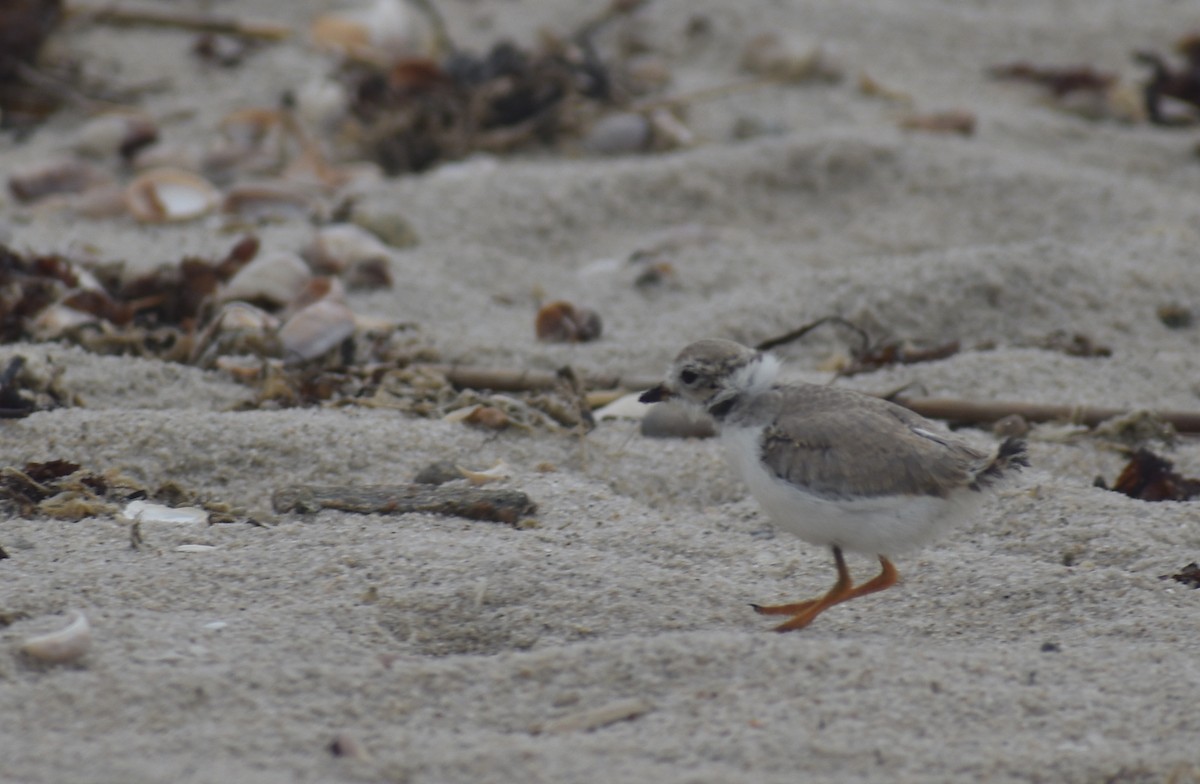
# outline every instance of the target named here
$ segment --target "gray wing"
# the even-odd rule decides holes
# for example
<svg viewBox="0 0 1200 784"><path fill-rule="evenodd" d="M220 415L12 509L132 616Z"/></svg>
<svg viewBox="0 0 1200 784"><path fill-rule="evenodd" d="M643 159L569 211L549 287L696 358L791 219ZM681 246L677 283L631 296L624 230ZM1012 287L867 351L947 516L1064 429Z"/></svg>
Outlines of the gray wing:
<svg viewBox="0 0 1200 784"><path fill-rule="evenodd" d="M782 405L779 414L764 431L760 445L763 463L780 478L829 498L865 497L903 494L944 496L954 489L968 486L986 461L986 455L932 429L933 425L906 409L878 399L855 395L850 405L814 410Z"/></svg>

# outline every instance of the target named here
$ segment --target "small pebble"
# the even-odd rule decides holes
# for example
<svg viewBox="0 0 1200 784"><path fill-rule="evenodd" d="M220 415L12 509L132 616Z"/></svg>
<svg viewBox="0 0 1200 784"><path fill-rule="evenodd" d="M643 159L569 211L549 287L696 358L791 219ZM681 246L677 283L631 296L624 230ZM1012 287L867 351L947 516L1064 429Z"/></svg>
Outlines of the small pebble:
<svg viewBox="0 0 1200 784"><path fill-rule="evenodd" d="M1173 329L1181 329L1189 327L1193 324L1193 314L1187 306L1179 303L1167 303L1157 307L1157 315L1160 321L1167 327Z"/></svg>
<svg viewBox="0 0 1200 784"><path fill-rule="evenodd" d="M996 421L992 426L992 430L995 435L1002 437L1018 437L1027 434L1030 428L1028 423L1020 414L1011 414Z"/></svg>
<svg viewBox="0 0 1200 784"><path fill-rule="evenodd" d="M426 466L417 473L413 480L417 484L439 485L448 482L462 479L463 475L455 463L449 460L439 460Z"/></svg>

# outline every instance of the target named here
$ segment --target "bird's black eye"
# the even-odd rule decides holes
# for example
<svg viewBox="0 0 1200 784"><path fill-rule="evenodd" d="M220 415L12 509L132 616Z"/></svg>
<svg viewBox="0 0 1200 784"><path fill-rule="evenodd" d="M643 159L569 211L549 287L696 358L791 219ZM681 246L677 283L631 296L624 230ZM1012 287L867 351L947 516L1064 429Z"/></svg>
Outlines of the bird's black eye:
<svg viewBox="0 0 1200 784"><path fill-rule="evenodd" d="M689 370L685 370L680 373L680 379L684 384L689 385L693 384L697 380L698 376L694 371Z"/></svg>

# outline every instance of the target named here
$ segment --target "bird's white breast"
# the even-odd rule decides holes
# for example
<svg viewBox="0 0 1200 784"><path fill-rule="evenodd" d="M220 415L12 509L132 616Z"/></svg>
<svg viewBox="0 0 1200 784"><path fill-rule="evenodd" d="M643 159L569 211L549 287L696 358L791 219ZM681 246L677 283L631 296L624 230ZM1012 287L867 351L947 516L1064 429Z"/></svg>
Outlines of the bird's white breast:
<svg viewBox="0 0 1200 784"><path fill-rule="evenodd" d="M946 498L926 495L901 495L838 499L819 497L774 475L760 461L761 427L739 427L726 424L720 437L728 460L777 527L814 544L828 546L836 545L848 550L874 555L889 555L921 546L970 515L978 505L979 493L964 489Z"/></svg>

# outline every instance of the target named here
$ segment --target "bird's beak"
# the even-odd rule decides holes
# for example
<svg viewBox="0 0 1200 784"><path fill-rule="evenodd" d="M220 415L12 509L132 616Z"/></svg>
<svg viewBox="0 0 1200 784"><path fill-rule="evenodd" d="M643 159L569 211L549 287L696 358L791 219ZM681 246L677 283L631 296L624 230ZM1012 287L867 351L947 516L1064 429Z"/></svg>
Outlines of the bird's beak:
<svg viewBox="0 0 1200 784"><path fill-rule="evenodd" d="M668 388L665 384L660 384L646 391L638 398L640 402L648 404L664 401L675 397L675 393Z"/></svg>

